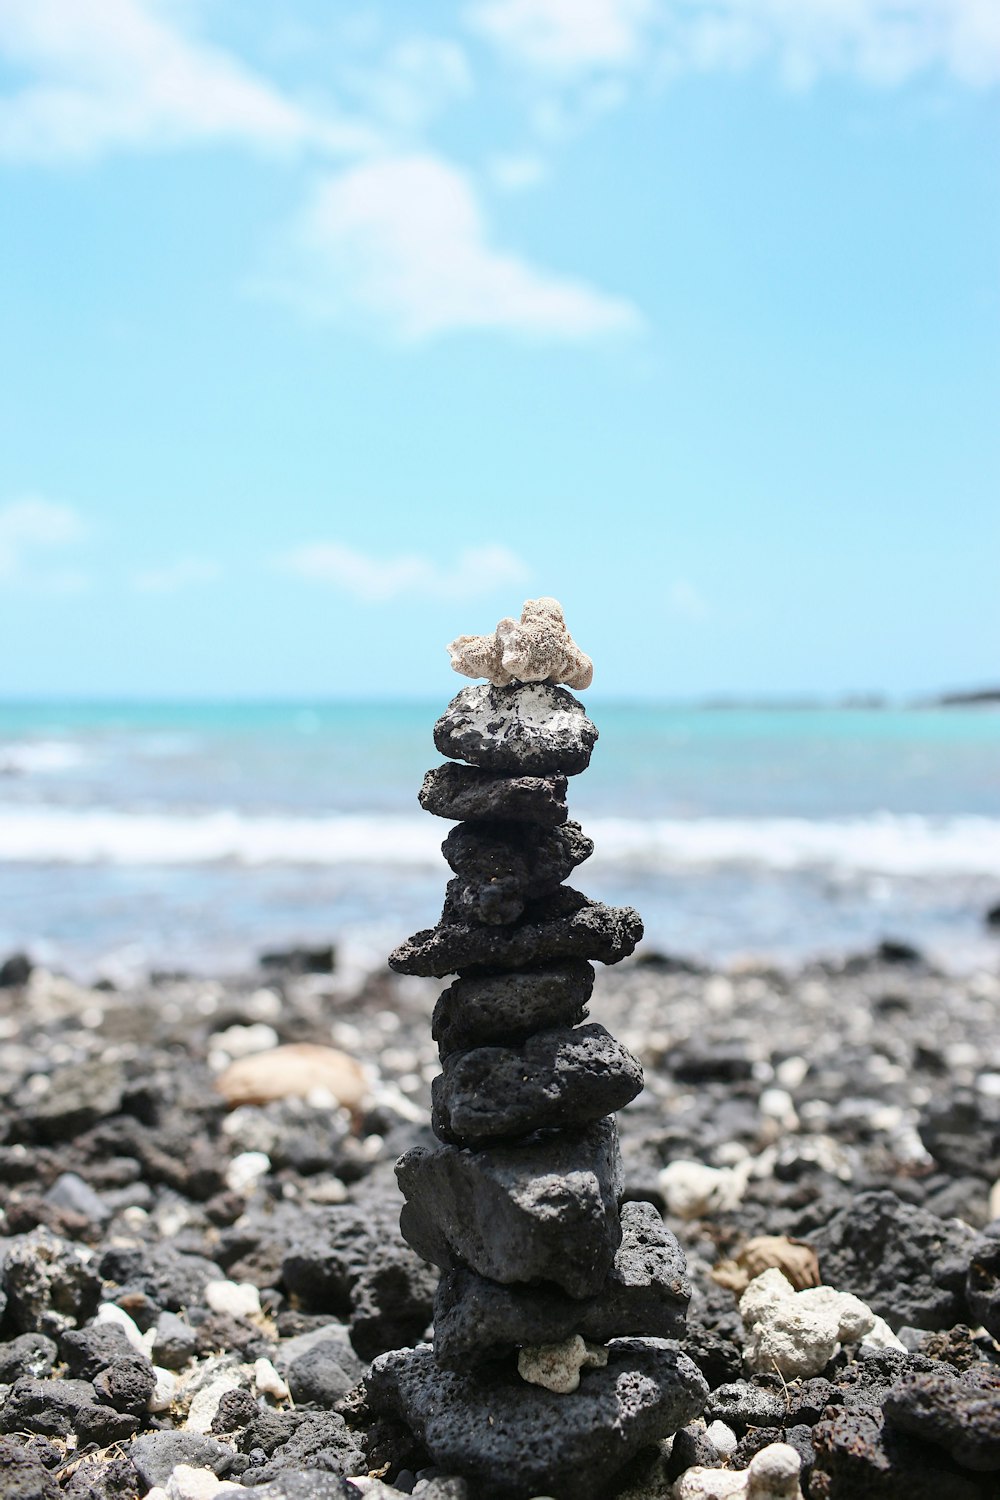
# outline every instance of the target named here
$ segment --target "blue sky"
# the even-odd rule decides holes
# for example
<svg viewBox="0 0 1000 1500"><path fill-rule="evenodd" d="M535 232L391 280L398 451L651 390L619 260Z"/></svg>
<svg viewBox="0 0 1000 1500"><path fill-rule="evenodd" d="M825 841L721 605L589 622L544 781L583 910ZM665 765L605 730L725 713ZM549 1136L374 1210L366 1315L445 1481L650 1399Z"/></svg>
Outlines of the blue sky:
<svg viewBox="0 0 1000 1500"><path fill-rule="evenodd" d="M885 689L898 694L1000 680L1000 166L1000 7L991 0L489 0L413 5L291 0L0 0L0 696L441 694L455 686L442 645L457 632L486 630L533 594L556 594L596 668L594 694L665 697Z"/></svg>

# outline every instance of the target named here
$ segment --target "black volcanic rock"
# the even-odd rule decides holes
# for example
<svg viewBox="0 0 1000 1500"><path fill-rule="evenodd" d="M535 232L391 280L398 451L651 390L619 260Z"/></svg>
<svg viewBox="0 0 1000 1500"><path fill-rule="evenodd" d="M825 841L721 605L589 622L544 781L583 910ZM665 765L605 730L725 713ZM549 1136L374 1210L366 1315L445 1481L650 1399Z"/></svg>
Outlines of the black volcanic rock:
<svg viewBox="0 0 1000 1500"><path fill-rule="evenodd" d="M886 1419L895 1428L943 1448L962 1466L977 1472L1000 1471L1000 1371L986 1367L979 1367L960 1376L946 1365L930 1371L904 1373L887 1395L883 1408Z"/></svg>
<svg viewBox="0 0 1000 1500"><path fill-rule="evenodd" d="M572 959L546 967L464 977L453 982L439 997L432 1018L432 1035L443 1059L449 1052L503 1042L515 1043L555 1025L573 1025L584 1018L594 982L594 969L584 960Z"/></svg>
<svg viewBox="0 0 1000 1500"><path fill-rule="evenodd" d="M632 1055L600 1025L592 1024L572 1029L564 1027L538 1033L520 1047L483 1047L450 1055L433 1085L433 1127L440 1140L470 1146L550 1128L577 1128L623 1107L643 1089L642 1067Z"/></svg>
<svg viewBox="0 0 1000 1500"><path fill-rule="evenodd" d="M1000 1218L987 1226L972 1244L966 1283L966 1297L974 1322L981 1323L994 1339L1000 1339Z"/></svg>
<svg viewBox="0 0 1000 1500"><path fill-rule="evenodd" d="M567 782L565 776L510 776L467 765L448 763L432 769L426 773L418 798L422 809L437 816L457 821L502 821L553 827L566 823L568 813L566 801Z"/></svg>
<svg viewBox="0 0 1000 1500"><path fill-rule="evenodd" d="M621 1210L622 1241L603 1290L586 1301L573 1300L550 1286L508 1288L461 1268L443 1274L434 1303L435 1358L446 1368L461 1369L510 1354L520 1344L535 1345L560 1342L577 1333L596 1343L635 1333L662 1338L682 1338L690 1292L683 1251L655 1208L649 1203L626 1203Z"/></svg>
<svg viewBox="0 0 1000 1500"><path fill-rule="evenodd" d="M906 1325L929 1330L946 1329L966 1319L965 1281L974 1232L956 1220L945 1221L919 1206L904 1202L889 1190L863 1192L807 1238L818 1254L822 1282L853 1292L896 1328Z"/></svg>
<svg viewBox="0 0 1000 1500"><path fill-rule="evenodd" d="M460 690L434 727L434 744L441 754L491 771L538 776L578 774L587 768L598 733L579 701L566 689L544 683L523 683L500 688L482 682Z"/></svg>
<svg viewBox="0 0 1000 1500"><path fill-rule="evenodd" d="M514 1371L503 1368L475 1374L445 1372L436 1363L430 1346L394 1351L376 1359L366 1382L368 1402L402 1419L416 1434L437 1466L468 1476L474 1494L484 1500L523 1500L543 1494L567 1500L604 1500L618 1471L641 1449L669 1435L699 1414L708 1388L697 1369L675 1343L656 1339L623 1339L610 1344L608 1366L584 1372L578 1391L563 1396L523 1382Z"/></svg>
<svg viewBox="0 0 1000 1500"><path fill-rule="evenodd" d="M411 1149L397 1163L396 1176L406 1201L399 1221L402 1234L418 1255L446 1270L465 1265L484 1277L506 1284L542 1280L555 1282L574 1298L592 1297L602 1289L621 1241L618 1205L623 1185L616 1122L610 1116L580 1132L539 1135L523 1143L474 1153L451 1146Z"/></svg>
<svg viewBox="0 0 1000 1500"><path fill-rule="evenodd" d="M449 906L437 927L418 932L391 953L388 964L397 972L435 978L468 970L522 968L568 958L580 958L612 964L631 954L643 935L642 919L632 907L612 908L563 887L555 895L564 899L559 903L546 897L526 908L522 920L504 927L487 927L453 919Z"/></svg>
<svg viewBox="0 0 1000 1500"><path fill-rule="evenodd" d="M510 881L519 894L531 899L545 894L567 880L573 869L593 854L593 842L584 835L578 822L569 821L559 827L550 829L515 823L464 823L452 829L442 844L442 852L452 870L467 883L485 885L499 880Z"/></svg>

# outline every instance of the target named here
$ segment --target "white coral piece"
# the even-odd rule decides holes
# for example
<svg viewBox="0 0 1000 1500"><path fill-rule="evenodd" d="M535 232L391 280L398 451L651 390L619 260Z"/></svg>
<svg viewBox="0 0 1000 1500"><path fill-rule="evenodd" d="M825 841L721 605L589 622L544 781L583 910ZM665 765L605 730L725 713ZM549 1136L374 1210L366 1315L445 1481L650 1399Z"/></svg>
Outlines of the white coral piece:
<svg viewBox="0 0 1000 1500"><path fill-rule="evenodd" d="M515 682L565 683L570 688L581 690L590 686L593 676L593 663L574 642L567 629L561 605L551 597L525 601L519 623L511 618L501 619L492 635L462 635L447 646L454 671L473 678L485 677L494 686L503 687Z"/></svg>
<svg viewBox="0 0 1000 1500"><path fill-rule="evenodd" d="M605 1347L588 1343L581 1335L574 1335L559 1343L523 1347L518 1354L518 1373L526 1382L542 1386L558 1394L570 1394L579 1387L581 1369L607 1366L609 1353Z"/></svg>
<svg viewBox="0 0 1000 1500"><path fill-rule="evenodd" d="M751 1461L747 1469L734 1471L701 1467L690 1468L677 1480L671 1493L675 1500L803 1500L799 1481L801 1461L795 1449L784 1443L773 1443L760 1450Z"/></svg>
<svg viewBox="0 0 1000 1500"><path fill-rule="evenodd" d="M747 1333L743 1359L749 1371L778 1372L786 1379L819 1375L843 1343L862 1343L881 1348L904 1348L880 1318L859 1298L824 1285L797 1292L778 1268L769 1269L751 1281L739 1303L740 1311Z"/></svg>

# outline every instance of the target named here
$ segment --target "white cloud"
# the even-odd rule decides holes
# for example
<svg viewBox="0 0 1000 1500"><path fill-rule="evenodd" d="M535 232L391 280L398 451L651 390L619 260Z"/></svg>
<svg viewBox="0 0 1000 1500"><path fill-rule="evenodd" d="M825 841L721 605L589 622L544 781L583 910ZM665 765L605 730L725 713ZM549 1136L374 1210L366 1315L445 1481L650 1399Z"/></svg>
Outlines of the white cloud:
<svg viewBox="0 0 1000 1500"><path fill-rule="evenodd" d="M505 585L523 583L531 574L523 560L502 544L464 550L451 568L443 567L424 555L409 554L380 558L366 554L340 543L320 541L295 548L278 561L283 570L317 582L329 584L370 603L381 603L406 595L448 599L472 599Z"/></svg>
<svg viewBox="0 0 1000 1500"><path fill-rule="evenodd" d="M289 271L262 287L318 317L341 317L352 303L367 309L405 339L414 341L455 330L503 330L544 337L580 339L632 330L641 322L636 310L628 301L604 294L583 281L551 273L492 245L473 184L460 170L436 156L426 153L380 158L320 181L297 228Z"/></svg>
<svg viewBox="0 0 1000 1500"><path fill-rule="evenodd" d="M374 69L349 72L345 76L346 85L357 95L364 109L387 127L405 132L417 131L435 116L452 104L472 96L474 79L464 50L456 41L428 36L414 36L393 46Z"/></svg>
<svg viewBox="0 0 1000 1500"><path fill-rule="evenodd" d="M734 71L773 61L788 83L801 86L826 73L849 73L876 84L894 85L931 69L943 70L964 84L985 85L1000 81L1000 4L995 0L478 0L464 11L467 23L508 56L534 70L565 77L598 69L624 69L643 62L670 71Z"/></svg>
<svg viewBox="0 0 1000 1500"><path fill-rule="evenodd" d="M536 154L525 153L519 154L501 153L492 157L487 165L492 181L504 191L517 192L536 185L545 179L547 169L544 160Z"/></svg>
<svg viewBox="0 0 1000 1500"><path fill-rule="evenodd" d="M61 548L78 540L85 534L85 526L79 514L69 506L37 497L23 497L0 507L0 577L12 580L25 574L38 553Z"/></svg>
<svg viewBox="0 0 1000 1500"><path fill-rule="evenodd" d="M656 0L480 0L466 9L467 22L514 58L534 66L567 71L598 66L622 66L634 62L642 51L645 30L655 12Z"/></svg>
<svg viewBox="0 0 1000 1500"><path fill-rule="evenodd" d="M85 160L117 145L156 147L219 139L237 140L260 147L287 148L312 143L334 153L371 147L371 132L350 123L307 112L220 47L186 36L163 17L169 9L146 0L0 0L0 58L29 77L28 83L0 99L0 157L18 161Z"/></svg>
<svg viewBox="0 0 1000 1500"><path fill-rule="evenodd" d="M135 573L132 578L132 587L141 592L168 594L178 592L189 587L211 582L219 577L221 570L218 564L208 559L197 557L188 557L169 564Z"/></svg>

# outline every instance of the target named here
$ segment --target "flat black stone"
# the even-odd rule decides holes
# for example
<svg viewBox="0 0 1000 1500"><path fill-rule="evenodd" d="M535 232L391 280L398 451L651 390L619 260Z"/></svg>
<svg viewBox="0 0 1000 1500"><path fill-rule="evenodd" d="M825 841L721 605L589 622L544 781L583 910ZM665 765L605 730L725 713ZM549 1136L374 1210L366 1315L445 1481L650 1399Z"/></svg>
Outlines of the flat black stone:
<svg viewBox="0 0 1000 1500"><path fill-rule="evenodd" d="M453 1051L501 1042L516 1042L555 1025L574 1025L585 1017L594 982L594 968L584 960L574 959L542 968L470 976L456 980L439 997L432 1017L432 1037L437 1041L442 1059Z"/></svg>
<svg viewBox="0 0 1000 1500"><path fill-rule="evenodd" d="M444 1072L433 1080L433 1128L438 1138L452 1144L473 1146L548 1129L575 1129L623 1107L643 1089L642 1067L630 1052L600 1025L591 1024L576 1028L558 1028L538 1033L519 1047L483 1047L452 1054L444 1063Z"/></svg>
<svg viewBox="0 0 1000 1500"><path fill-rule="evenodd" d="M440 753L452 759L468 762L490 771L539 776L578 774L587 768L599 733L586 715L583 704L564 688L542 683L515 684L500 688L482 682L460 690L434 726L434 744Z"/></svg>
<svg viewBox="0 0 1000 1500"><path fill-rule="evenodd" d="M632 907L612 908L564 887L550 896L528 905L522 918L516 923L499 927L484 926L456 919L453 907L447 903L441 922L434 928L417 932L389 955L389 966L398 972L426 977L443 977L449 973L494 969L518 969L573 957L613 964L632 953L643 935L642 919Z"/></svg>
<svg viewBox="0 0 1000 1500"><path fill-rule="evenodd" d="M526 901L554 891L593 851L593 841L584 836L578 823L571 821L555 829L512 823L464 823L452 830L442 844L442 853L458 879L449 883L449 901L455 913L467 920L492 924L513 922L522 914Z"/></svg>
<svg viewBox="0 0 1000 1500"><path fill-rule="evenodd" d="M622 1238L618 1207L622 1189L622 1172L616 1122L609 1116L579 1132L542 1135L518 1145L495 1147L476 1153L450 1146L412 1148L396 1165L397 1181L406 1200L400 1218L401 1233L418 1255L447 1271L463 1265L501 1284L550 1280L576 1299L594 1296L602 1289Z"/></svg>
<svg viewBox="0 0 1000 1500"><path fill-rule="evenodd" d="M621 1210L622 1240L604 1289L590 1300L574 1300L552 1287L506 1287L462 1269L443 1273L434 1303L434 1344L436 1361L444 1367L461 1370L511 1354L518 1346L560 1342L577 1333L599 1344L630 1333L663 1338L683 1338L691 1291L683 1251L654 1206L648 1203L626 1203Z"/></svg>
<svg viewBox="0 0 1000 1500"><path fill-rule="evenodd" d="M568 814L566 800L567 782L565 776L510 776L467 765L448 763L427 771L418 797L421 807L434 815L457 821L491 821L500 820L554 828L566 822Z"/></svg>
<svg viewBox="0 0 1000 1500"><path fill-rule="evenodd" d="M657 1339L622 1339L610 1344L608 1366L583 1372L579 1390L563 1396L522 1381L514 1371L504 1367L460 1374L440 1369L429 1346L391 1352L376 1359L365 1381L369 1406L404 1421L440 1468L467 1476L473 1493L484 1500L525 1500L543 1494L559 1500L605 1500L618 1473L639 1450L668 1436L699 1415L708 1389L699 1371L675 1343Z"/></svg>

